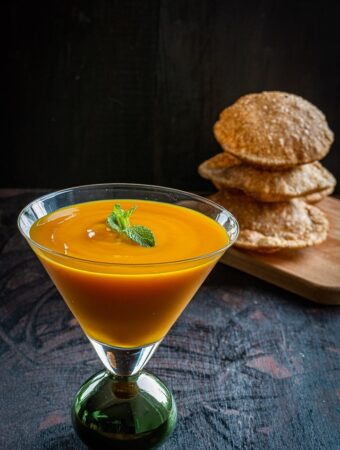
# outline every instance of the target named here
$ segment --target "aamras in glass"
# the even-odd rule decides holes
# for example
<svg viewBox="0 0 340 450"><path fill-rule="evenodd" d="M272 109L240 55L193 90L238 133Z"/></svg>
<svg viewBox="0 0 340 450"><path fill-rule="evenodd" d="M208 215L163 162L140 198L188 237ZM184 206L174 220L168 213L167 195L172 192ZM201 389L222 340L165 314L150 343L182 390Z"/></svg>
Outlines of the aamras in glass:
<svg viewBox="0 0 340 450"><path fill-rule="evenodd" d="M104 448L151 448L160 444L173 430L176 420L176 406L172 394L160 380L143 369L157 347L227 248L235 242L238 232L237 222L228 211L207 199L185 192L156 186L123 184L107 184L77 187L53 193L36 200L23 209L19 217L19 228L40 260L101 359L106 368L85 382L76 395L72 411L73 424L81 439L90 446L100 445Z"/></svg>

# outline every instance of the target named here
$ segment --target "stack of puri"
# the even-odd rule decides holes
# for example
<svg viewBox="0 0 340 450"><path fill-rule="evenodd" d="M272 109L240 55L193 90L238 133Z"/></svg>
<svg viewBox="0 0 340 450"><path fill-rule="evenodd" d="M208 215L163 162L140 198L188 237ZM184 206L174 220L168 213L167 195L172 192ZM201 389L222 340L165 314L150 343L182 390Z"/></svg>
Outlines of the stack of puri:
<svg viewBox="0 0 340 450"><path fill-rule="evenodd" d="M214 126L214 134L223 151L202 163L198 169L201 176L212 181L218 191L211 198L234 214L240 224L240 234L235 246L250 250L269 253L285 249L298 249L322 243L326 239L329 226L326 216L315 204L333 192L336 182L332 174L319 162L328 152L333 141L333 135L322 112L309 102L298 96L281 92L265 92L257 94L250 94L242 97L229 107L223 110Z"/></svg>

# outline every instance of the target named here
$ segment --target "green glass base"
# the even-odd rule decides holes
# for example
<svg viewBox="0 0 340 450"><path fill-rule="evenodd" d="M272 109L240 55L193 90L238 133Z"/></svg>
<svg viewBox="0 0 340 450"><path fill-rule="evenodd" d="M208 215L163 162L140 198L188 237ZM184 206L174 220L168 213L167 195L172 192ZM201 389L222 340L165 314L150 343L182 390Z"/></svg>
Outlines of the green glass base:
<svg viewBox="0 0 340 450"><path fill-rule="evenodd" d="M157 377L145 371L135 376L129 377L116 377L106 370L102 370L84 383L76 395L72 409L72 419L75 430L83 442L91 448L96 449L132 449L136 450L156 448L171 434L175 426L177 414L175 401L170 391Z"/></svg>

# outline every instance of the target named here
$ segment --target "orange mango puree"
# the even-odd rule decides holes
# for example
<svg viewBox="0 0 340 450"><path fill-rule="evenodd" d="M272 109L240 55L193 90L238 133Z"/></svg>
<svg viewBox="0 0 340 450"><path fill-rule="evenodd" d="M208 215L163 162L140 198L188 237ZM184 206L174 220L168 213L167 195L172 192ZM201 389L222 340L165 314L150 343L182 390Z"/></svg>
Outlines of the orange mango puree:
<svg viewBox="0 0 340 450"><path fill-rule="evenodd" d="M33 224L30 231L33 248L69 307L88 336L102 343L118 347L131 348L150 344L162 339L186 306L216 263L223 252L208 256L226 246L228 242L227 232L212 219L196 211L183 207L159 202L136 200L103 200L73 205L60 209L43 217ZM106 226L106 219L116 202L124 209L138 206L130 219L132 225L144 225L153 231L157 243L154 247L144 248Z"/></svg>

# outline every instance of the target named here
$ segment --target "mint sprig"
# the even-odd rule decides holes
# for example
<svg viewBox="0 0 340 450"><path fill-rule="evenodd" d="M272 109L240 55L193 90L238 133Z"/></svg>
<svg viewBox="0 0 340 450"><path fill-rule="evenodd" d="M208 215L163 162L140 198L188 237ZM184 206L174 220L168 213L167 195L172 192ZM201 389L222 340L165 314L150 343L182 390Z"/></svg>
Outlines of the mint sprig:
<svg viewBox="0 0 340 450"><path fill-rule="evenodd" d="M130 218L136 209L136 207L133 207L126 211L121 208L120 204L115 204L112 211L111 215L107 217L107 224L112 230L124 235L141 246L146 247L151 247L155 246L155 240L152 231L148 228L144 226L140 225L130 225Z"/></svg>

